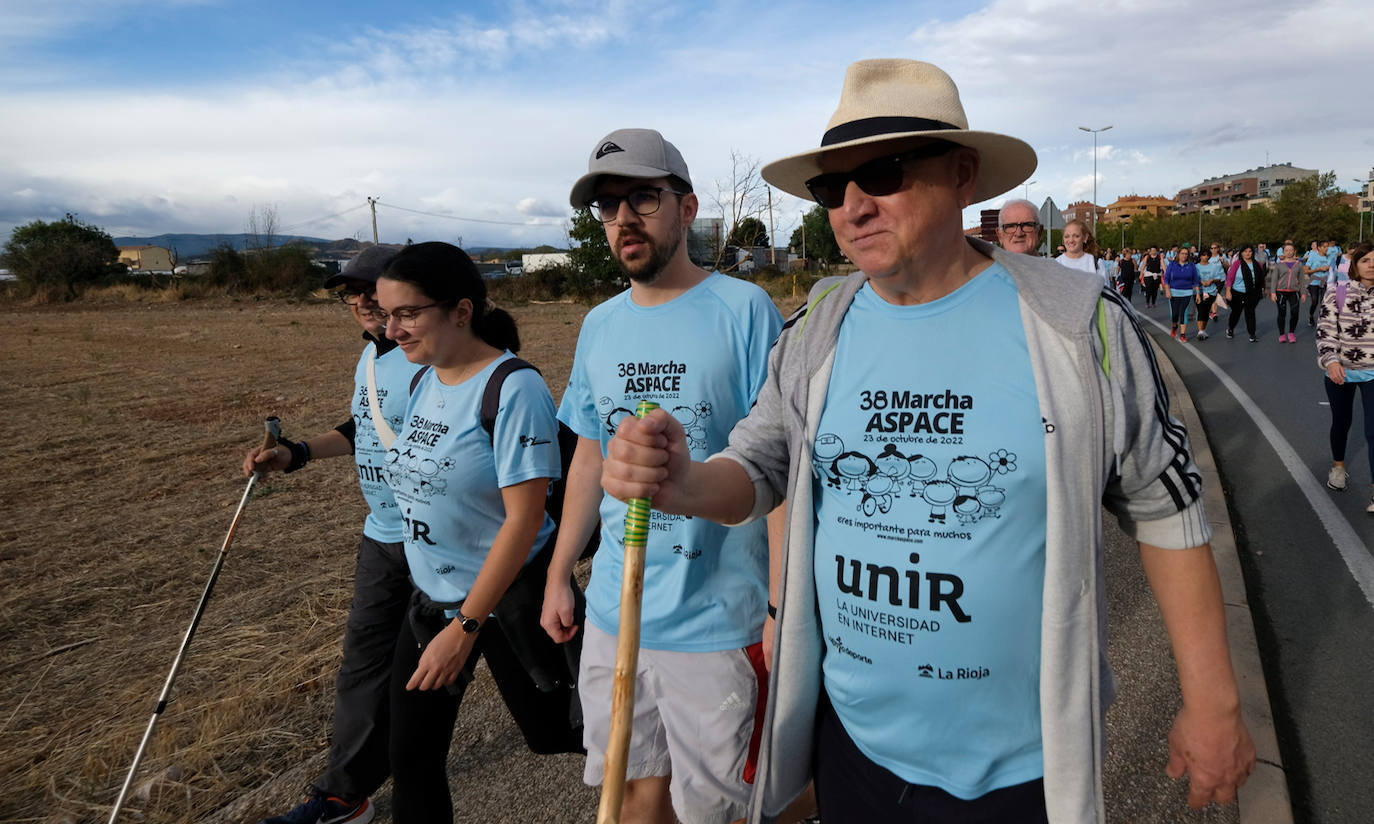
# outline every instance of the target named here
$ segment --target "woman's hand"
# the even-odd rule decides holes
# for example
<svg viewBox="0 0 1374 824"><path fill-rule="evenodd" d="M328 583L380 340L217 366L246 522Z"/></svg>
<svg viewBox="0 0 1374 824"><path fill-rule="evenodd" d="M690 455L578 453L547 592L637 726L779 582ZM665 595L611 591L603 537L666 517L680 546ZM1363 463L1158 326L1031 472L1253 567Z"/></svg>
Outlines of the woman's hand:
<svg viewBox="0 0 1374 824"><path fill-rule="evenodd" d="M1342 365L1338 362L1334 362L1327 366L1328 377L1335 385L1343 385L1346 381L1345 371Z"/></svg>
<svg viewBox="0 0 1374 824"><path fill-rule="evenodd" d="M406 685L406 690L435 690L454 683L475 646L477 634L463 632L459 619L454 619L425 648L414 673Z"/></svg>
<svg viewBox="0 0 1374 824"><path fill-rule="evenodd" d="M254 472L283 471L291 464L291 450L285 446L279 444L270 448L256 447L248 453L243 462L243 476L251 476Z"/></svg>

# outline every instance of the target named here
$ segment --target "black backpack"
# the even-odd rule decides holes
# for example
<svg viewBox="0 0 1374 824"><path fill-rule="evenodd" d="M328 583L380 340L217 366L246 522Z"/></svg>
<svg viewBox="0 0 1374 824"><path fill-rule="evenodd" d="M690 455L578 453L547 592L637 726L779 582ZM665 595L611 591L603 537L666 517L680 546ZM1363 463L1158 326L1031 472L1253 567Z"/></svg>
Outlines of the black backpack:
<svg viewBox="0 0 1374 824"><path fill-rule="evenodd" d="M494 438L495 421L499 407L501 391L505 380L511 373L524 369L531 369L542 375L535 366L519 358L511 358L500 363L489 378L483 392L480 408L480 421L490 440ZM561 479L551 481L545 509L556 525L560 525L566 490L566 481L579 436L559 420L557 438L560 457ZM599 526L593 530L578 558L584 559L594 554L599 545L600 531ZM427 366L414 375L410 389L412 395L423 376L431 368Z"/></svg>

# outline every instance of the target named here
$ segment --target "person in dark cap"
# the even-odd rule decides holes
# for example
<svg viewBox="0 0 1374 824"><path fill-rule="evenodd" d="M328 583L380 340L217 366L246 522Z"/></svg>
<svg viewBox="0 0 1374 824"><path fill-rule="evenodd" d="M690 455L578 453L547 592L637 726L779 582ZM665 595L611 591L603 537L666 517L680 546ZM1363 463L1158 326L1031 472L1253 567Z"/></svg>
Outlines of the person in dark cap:
<svg viewBox="0 0 1374 824"><path fill-rule="evenodd" d="M609 244L632 286L594 309L585 317L558 417L580 436L567 481L562 523L548 577L542 621L551 638L561 643L574 637L573 602L565 581L600 514L602 548L595 557L589 582L579 685L585 722L586 783L602 784L609 736L622 578L625 504L603 494L599 484L604 445L642 399L658 402L686 427L692 454L703 457L723 447L731 426L747 412L764 379L768 352L783 322L776 306L759 286L696 266L688 257L687 234L699 208L688 170L678 148L651 129L621 129L604 136L592 149L587 172L573 186L569 200L604 223ZM763 521L737 528L653 513L645 558L640 654L621 822L719 823L740 819L746 812L757 742L754 732L764 694L763 634L768 623L768 539Z"/></svg>
<svg viewBox="0 0 1374 824"><path fill-rule="evenodd" d="M377 281L399 249L375 244L362 251L323 285L335 291L362 329L366 344L355 369L350 418L336 428L298 442L282 439L274 449L254 448L244 460L243 471L297 471L312 460L354 455L360 484L369 508L357 553L353 599L347 621L342 662L337 680L329 762L325 772L311 783L301 804L283 815L267 819L263 824L365 824L375 816L369 798L390 774L388 709L392 654L412 591L403 544L402 518L383 471L386 452L373 417L380 413L389 432L401 429L413 375L419 370L385 334L385 322L376 299Z"/></svg>
<svg viewBox="0 0 1374 824"><path fill-rule="evenodd" d="M1036 169L1036 152L1016 137L971 130L952 78L928 62L883 59L853 63L821 147L771 163L761 173L770 184L826 207L837 243L860 271L816 283L807 304L790 318L771 352L767 379L748 415L730 433L728 447L703 462L687 449L682 423L661 411L622 422L603 462L603 487L615 499L651 498L656 511L738 525L788 502L772 672L751 821L780 811L814 779L824 823L1001 821L1090 824L1106 820L1102 778L1106 709L1115 690L1106 659L1103 512L1111 512L1138 547L1172 642L1184 700L1169 738L1169 775L1190 775L1190 805L1231 802L1256 762L1230 661L1220 584L1210 547L1200 472L1190 459L1185 428L1170 416L1162 381L1135 314L1097 275L998 248L963 234L962 210L1020 185Z"/></svg>

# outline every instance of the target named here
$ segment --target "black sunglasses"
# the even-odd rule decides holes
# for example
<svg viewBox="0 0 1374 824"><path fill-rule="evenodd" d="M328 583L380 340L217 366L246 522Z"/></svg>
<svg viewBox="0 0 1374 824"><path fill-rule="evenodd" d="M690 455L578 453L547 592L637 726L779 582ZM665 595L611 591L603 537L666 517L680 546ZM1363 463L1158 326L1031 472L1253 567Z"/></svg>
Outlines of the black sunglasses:
<svg viewBox="0 0 1374 824"><path fill-rule="evenodd" d="M849 172L824 173L806 181L805 185L819 204L828 209L843 207L847 185L852 181L865 193L874 197L890 195L901 189L904 181L904 164L910 161L943 155L956 148L956 144L943 141L937 141L920 148L872 160Z"/></svg>

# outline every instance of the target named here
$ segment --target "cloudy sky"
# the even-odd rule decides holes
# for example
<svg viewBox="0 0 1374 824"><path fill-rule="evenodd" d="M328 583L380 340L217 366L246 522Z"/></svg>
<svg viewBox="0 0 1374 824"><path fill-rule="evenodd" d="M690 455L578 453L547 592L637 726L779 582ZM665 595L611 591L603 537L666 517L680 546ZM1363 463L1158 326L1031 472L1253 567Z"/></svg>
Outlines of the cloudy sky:
<svg viewBox="0 0 1374 824"><path fill-rule="evenodd" d="M765 161L815 146L836 104L846 64L866 57L909 57L931 61L948 71L959 86L972 128L1016 134L1036 148L1040 163L1027 193L1037 204L1050 195L1061 205L1092 195L1092 138L1077 127L1114 127L1098 137L1099 203L1129 193L1170 195L1204 178L1279 162L1334 172L1347 191L1374 168L1374 130L1368 104L1368 0L1121 0L1087 3L1053 0L865 2L859 14L831 2L558 0L331 2L284 0L2 0L0 21L0 239L15 225L72 212L116 235L242 231L251 211L271 205L285 230L313 236L371 238L367 196L379 198L378 225L382 241L443 239L469 246L564 243L568 192L599 137L625 125L658 128L682 150L702 194L729 175L731 151ZM775 192L775 235L785 241L807 204Z"/></svg>

